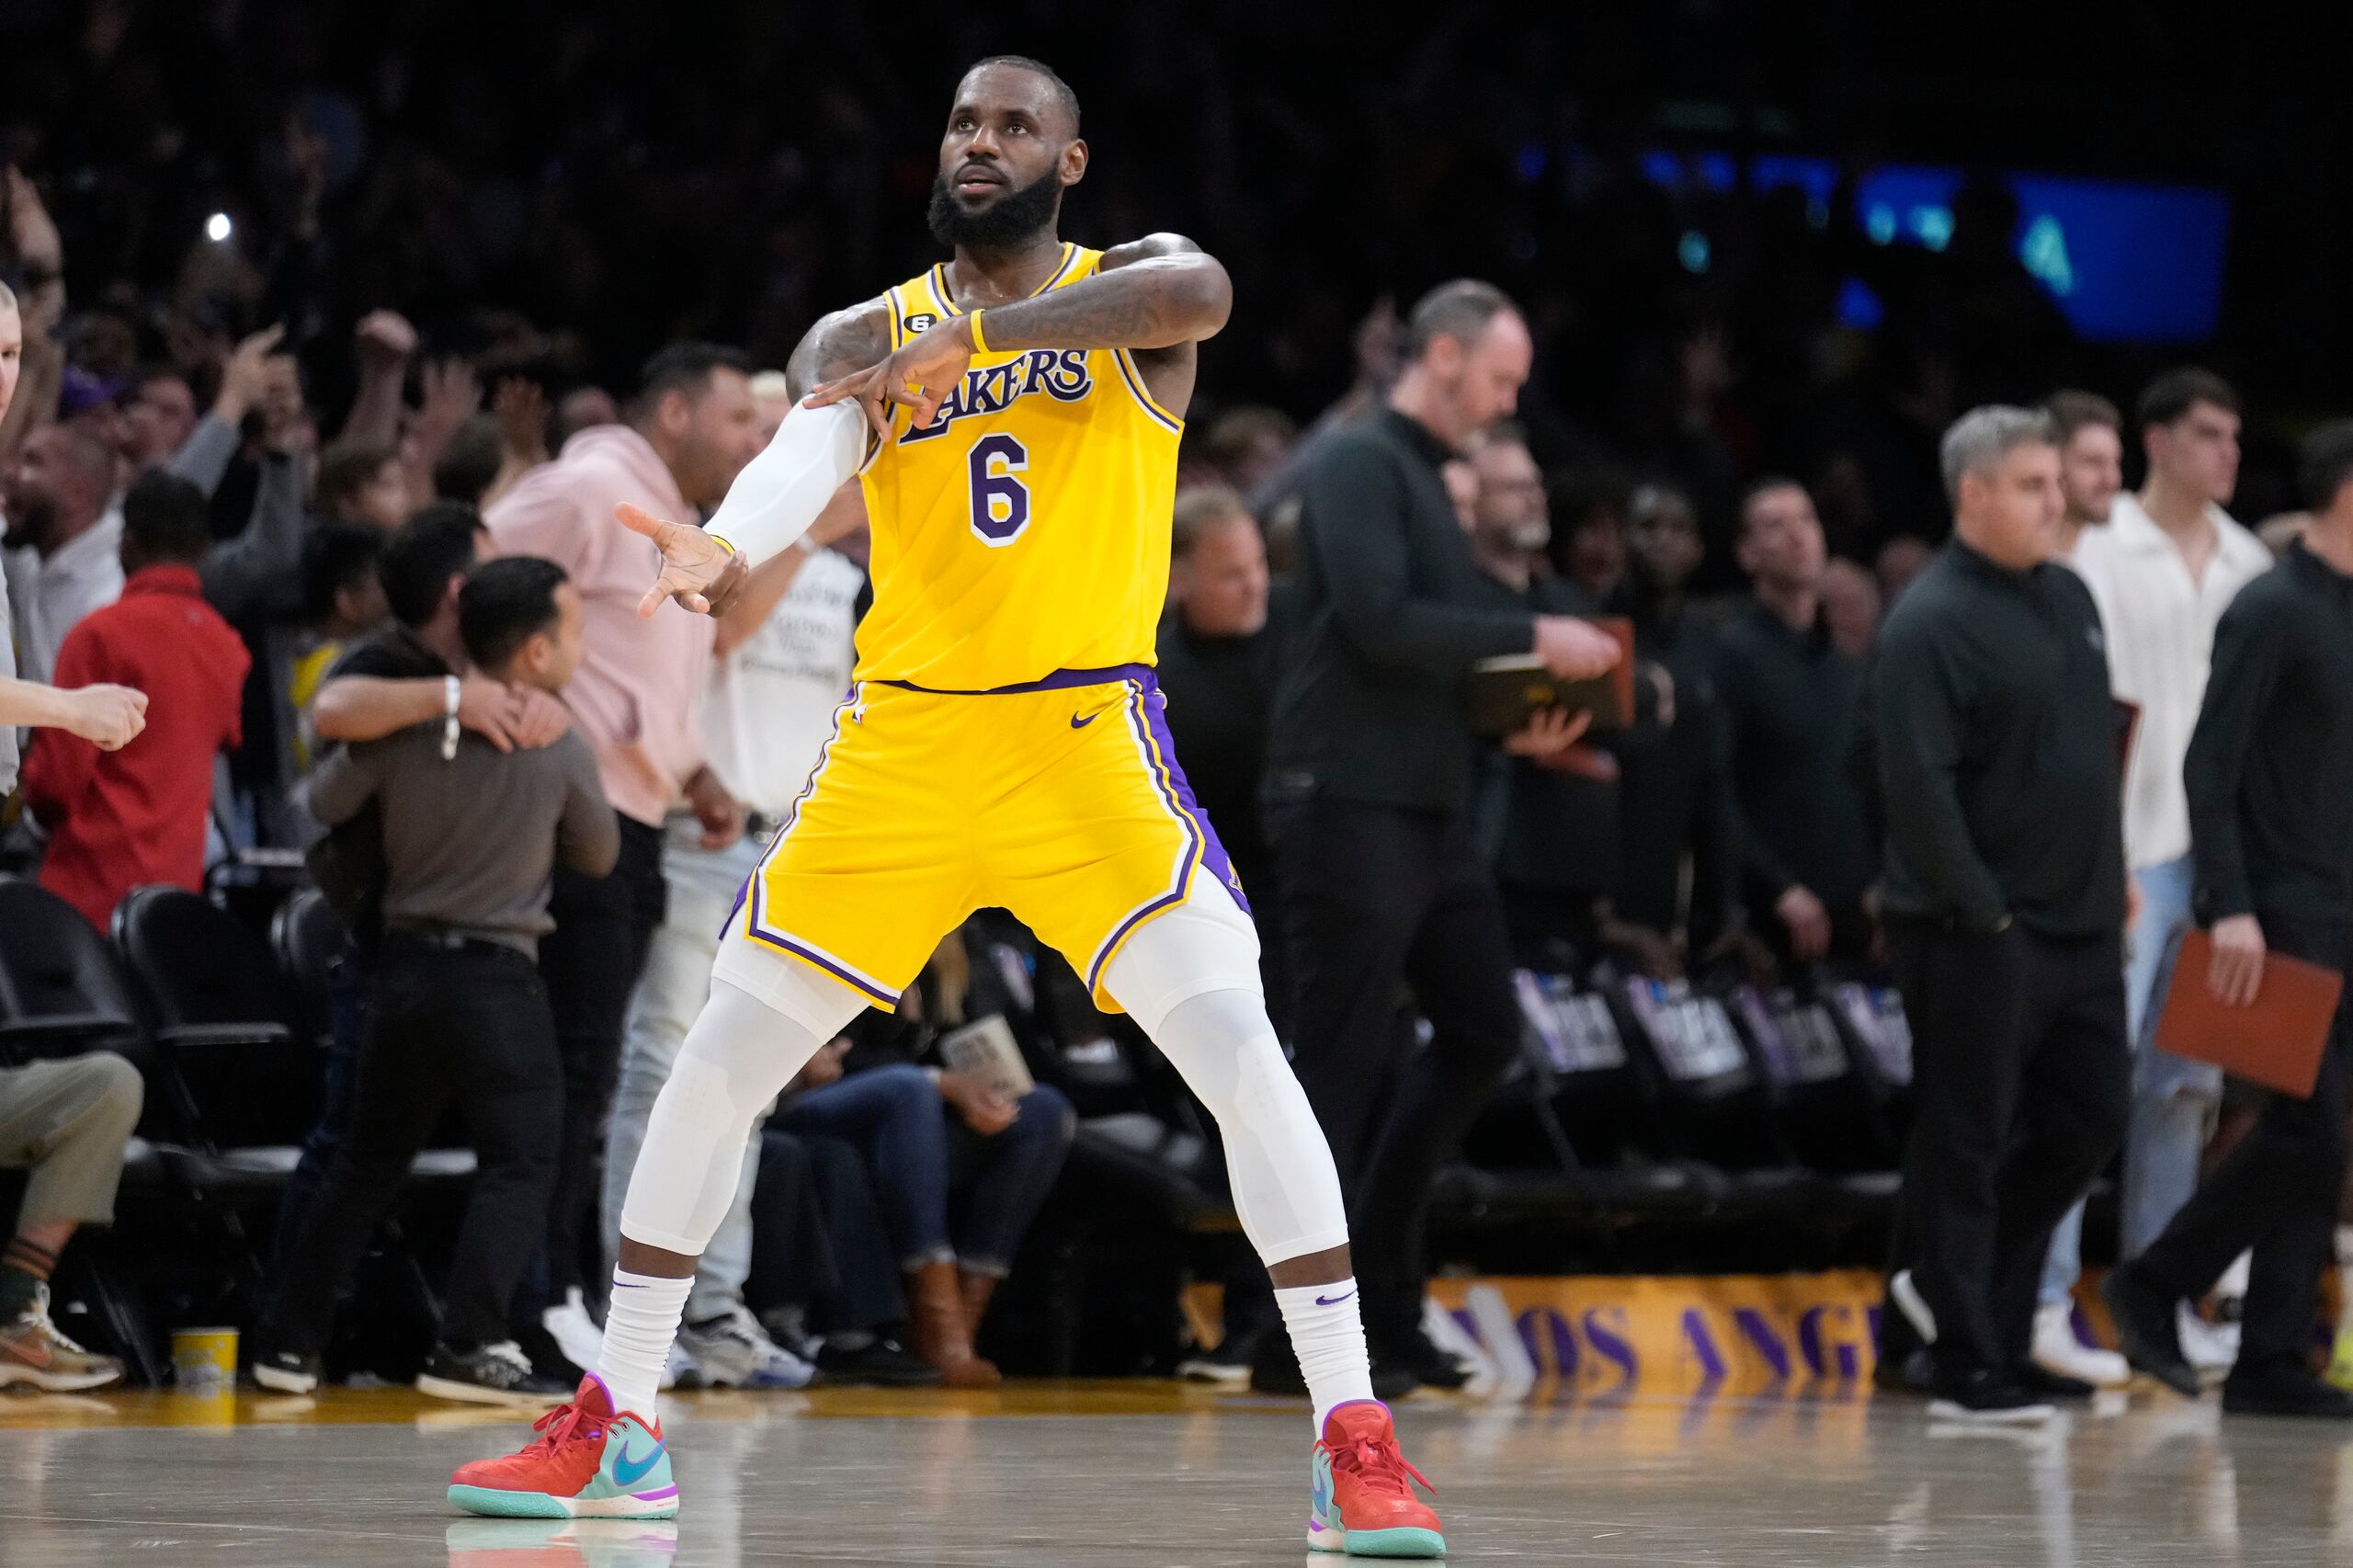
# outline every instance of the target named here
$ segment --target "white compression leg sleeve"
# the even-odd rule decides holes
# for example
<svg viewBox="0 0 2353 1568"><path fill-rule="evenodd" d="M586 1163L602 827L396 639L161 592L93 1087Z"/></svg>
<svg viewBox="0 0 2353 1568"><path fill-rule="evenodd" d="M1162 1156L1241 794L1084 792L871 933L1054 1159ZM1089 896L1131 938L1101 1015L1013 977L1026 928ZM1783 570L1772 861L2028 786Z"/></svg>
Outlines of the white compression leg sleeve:
<svg viewBox="0 0 2353 1568"><path fill-rule="evenodd" d="M1249 921L1213 881L1196 880L1193 898L1139 927L1105 973L1105 986L1132 1016L1217 1119L1225 1145L1232 1189L1241 1223L1263 1260L1270 1265L1346 1244L1347 1229L1340 1187L1325 1137L1282 1051L1267 1013L1257 969L1258 946Z"/></svg>
<svg viewBox="0 0 2353 1568"><path fill-rule="evenodd" d="M717 976L652 1111L621 1212L622 1237L675 1253L697 1256L723 1218L739 1177L744 1149L753 1120L820 1048L858 1015L865 1003L845 986L810 974L795 996L763 999Z"/></svg>
<svg viewBox="0 0 2353 1568"><path fill-rule="evenodd" d="M1341 1190L1326 1139L1279 1045L1266 1010L1258 973L1256 933L1220 886L1196 881L1193 898L1140 928L1108 971L1105 983L1217 1119L1227 1153L1230 1185L1242 1225L1263 1260L1271 1266L1346 1244L1347 1231ZM1368 1354L1355 1281L1346 1278L1276 1290L1276 1297L1310 1394L1314 1429L1319 1437L1332 1408L1372 1397Z"/></svg>
<svg viewBox="0 0 2353 1568"><path fill-rule="evenodd" d="M623 1238L691 1257L699 1256L732 1204L752 1122L798 1071L861 1009L863 1002L845 988L813 975L794 975L767 1001L714 975L709 999L690 1029L651 1112L620 1224ZM692 1283L691 1276L670 1278L635 1274L618 1267L597 1369L617 1409L653 1418L656 1393Z"/></svg>

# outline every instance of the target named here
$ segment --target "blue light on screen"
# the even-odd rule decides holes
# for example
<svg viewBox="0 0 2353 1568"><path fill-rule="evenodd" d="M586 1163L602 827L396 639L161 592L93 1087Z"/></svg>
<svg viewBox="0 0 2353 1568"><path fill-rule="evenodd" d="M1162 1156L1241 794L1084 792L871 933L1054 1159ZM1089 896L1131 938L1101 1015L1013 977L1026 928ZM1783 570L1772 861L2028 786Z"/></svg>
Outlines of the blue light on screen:
<svg viewBox="0 0 2353 1568"><path fill-rule="evenodd" d="M2230 218L2229 199L2211 188L2020 173L2001 175L2018 199L2021 215L2013 243L2022 263L2051 294L2078 333L2097 342L2188 343L2211 337L2218 324ZM1959 168L1886 165L1862 176L1855 191L1856 210L1868 237L1876 244L1909 244L1941 251L1952 236L1952 200L1965 180ZM1803 188L1811 205L1827 203L1838 182L1837 167L1830 159L1765 153L1748 161L1749 181L1759 191L1790 185ZM1721 153L1677 154L1654 151L1642 160L1647 177L1681 191L1697 183L1714 192L1731 187L1732 161Z"/></svg>

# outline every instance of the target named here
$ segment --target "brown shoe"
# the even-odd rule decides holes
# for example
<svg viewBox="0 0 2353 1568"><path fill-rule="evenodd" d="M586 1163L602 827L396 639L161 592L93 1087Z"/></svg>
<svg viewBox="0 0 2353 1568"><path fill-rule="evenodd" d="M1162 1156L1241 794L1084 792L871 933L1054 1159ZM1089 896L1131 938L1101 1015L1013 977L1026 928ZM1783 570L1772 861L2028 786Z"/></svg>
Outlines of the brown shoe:
<svg viewBox="0 0 2353 1568"><path fill-rule="evenodd" d="M118 1359L87 1352L57 1329L49 1317L49 1290L39 1286L33 1308L12 1321L0 1324L0 1387L25 1384L53 1392L82 1392L120 1381L125 1370Z"/></svg>
<svg viewBox="0 0 2353 1568"><path fill-rule="evenodd" d="M997 1368L974 1354L955 1266L948 1261L926 1264L907 1272L913 1349L918 1357L941 1371L947 1386L953 1388L993 1387L1002 1381Z"/></svg>

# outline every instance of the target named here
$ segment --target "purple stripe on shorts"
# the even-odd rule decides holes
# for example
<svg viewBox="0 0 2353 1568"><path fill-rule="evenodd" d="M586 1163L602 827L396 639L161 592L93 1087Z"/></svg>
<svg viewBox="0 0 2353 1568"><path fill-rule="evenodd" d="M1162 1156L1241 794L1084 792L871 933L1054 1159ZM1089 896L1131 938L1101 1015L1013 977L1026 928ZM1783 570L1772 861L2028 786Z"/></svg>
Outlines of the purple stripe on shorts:
<svg viewBox="0 0 2353 1568"><path fill-rule="evenodd" d="M1165 696L1157 687L1156 678L1148 673L1140 683L1142 688L1142 706L1174 792L1176 809L1194 825L1202 841L1201 864L1227 887L1245 914L1250 913L1250 906L1239 878L1205 811L1199 804L1178 760L1174 739L1165 722Z"/></svg>
<svg viewBox="0 0 2353 1568"><path fill-rule="evenodd" d="M969 689L934 688L902 680L878 680L876 684L935 695L979 696L1029 693L1139 680L1150 685L1154 678L1153 667L1139 663L1105 668L1059 670L1040 679L993 688Z"/></svg>

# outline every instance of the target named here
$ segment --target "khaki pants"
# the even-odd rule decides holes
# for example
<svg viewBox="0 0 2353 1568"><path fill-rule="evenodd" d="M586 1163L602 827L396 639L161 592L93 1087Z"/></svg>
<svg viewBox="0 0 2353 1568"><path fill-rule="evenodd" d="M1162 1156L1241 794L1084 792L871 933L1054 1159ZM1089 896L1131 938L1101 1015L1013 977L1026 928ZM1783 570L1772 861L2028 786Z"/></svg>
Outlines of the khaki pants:
<svg viewBox="0 0 2353 1568"><path fill-rule="evenodd" d="M106 1223L111 1221L127 1142L139 1118L144 1090L138 1071L119 1055L102 1052L0 1070L0 1166L25 1166L31 1174L17 1231L54 1222Z"/></svg>

